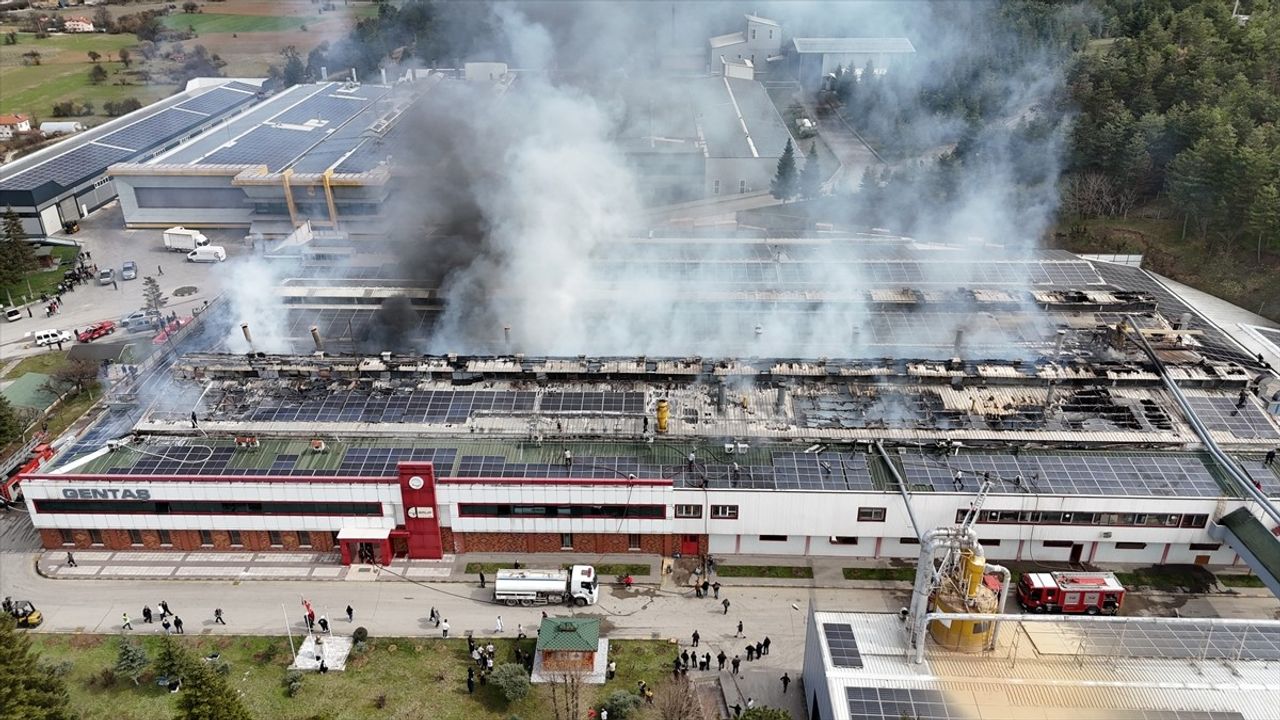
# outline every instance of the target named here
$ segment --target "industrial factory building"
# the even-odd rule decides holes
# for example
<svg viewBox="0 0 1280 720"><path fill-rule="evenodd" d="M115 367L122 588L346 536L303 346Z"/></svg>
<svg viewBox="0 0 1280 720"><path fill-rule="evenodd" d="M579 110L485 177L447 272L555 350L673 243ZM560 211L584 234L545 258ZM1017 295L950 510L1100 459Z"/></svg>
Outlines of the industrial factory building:
<svg viewBox="0 0 1280 720"><path fill-rule="evenodd" d="M386 234L382 207L392 194L387 143L399 118L416 97L409 84L397 89L384 85L326 82L296 85L273 96L211 133L145 161L116 163L111 167L126 225L132 228L181 226L244 228L254 235L284 237L305 221L319 229L342 226L349 234Z"/></svg>
<svg viewBox="0 0 1280 720"><path fill-rule="evenodd" d="M31 238L44 238L63 231L64 225L77 221L115 198L117 191L107 169L114 164L143 162L215 127L222 126L261 100L258 81L201 79L192 82L186 90L0 167L0 207L12 207L22 220L24 232Z"/></svg>

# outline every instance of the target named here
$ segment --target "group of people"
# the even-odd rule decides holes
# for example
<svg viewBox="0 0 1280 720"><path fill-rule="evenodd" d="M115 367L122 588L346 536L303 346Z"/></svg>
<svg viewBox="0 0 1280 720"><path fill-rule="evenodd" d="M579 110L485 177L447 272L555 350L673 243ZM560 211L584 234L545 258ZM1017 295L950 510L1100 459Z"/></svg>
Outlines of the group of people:
<svg viewBox="0 0 1280 720"><path fill-rule="evenodd" d="M467 635L468 651L474 665L468 667L466 685L469 694L474 693L477 681L483 686L487 683L497 661L495 644L491 641L484 645L480 645L473 636ZM514 650L514 661L532 673L534 659L532 653L527 653L517 644Z"/></svg>
<svg viewBox="0 0 1280 720"><path fill-rule="evenodd" d="M148 605L143 606L141 613L143 623L150 624L158 620L165 634L185 634L183 619L171 610L167 602L163 600L158 603L159 617L155 617L152 608ZM130 615L126 611L122 616L122 630L133 630ZM214 612L214 623L226 625L221 608L216 608Z"/></svg>

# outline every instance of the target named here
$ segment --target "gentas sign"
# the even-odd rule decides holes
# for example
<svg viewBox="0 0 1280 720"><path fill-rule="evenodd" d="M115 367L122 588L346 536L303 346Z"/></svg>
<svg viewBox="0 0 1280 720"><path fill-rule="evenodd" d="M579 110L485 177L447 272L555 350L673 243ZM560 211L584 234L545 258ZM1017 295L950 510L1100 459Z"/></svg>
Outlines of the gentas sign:
<svg viewBox="0 0 1280 720"><path fill-rule="evenodd" d="M150 491L146 489L91 488L69 488L62 491L63 497L67 499L86 499L131 500L150 500Z"/></svg>

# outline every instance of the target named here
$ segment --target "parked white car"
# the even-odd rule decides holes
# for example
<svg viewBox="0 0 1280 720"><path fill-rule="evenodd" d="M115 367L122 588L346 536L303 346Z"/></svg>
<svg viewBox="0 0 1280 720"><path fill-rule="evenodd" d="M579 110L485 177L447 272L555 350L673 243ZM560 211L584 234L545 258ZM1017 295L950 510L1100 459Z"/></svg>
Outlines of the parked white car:
<svg viewBox="0 0 1280 720"><path fill-rule="evenodd" d="M34 337L35 344L42 347L56 344L60 342L66 343L70 343L74 341L74 336L70 330L43 330L35 332Z"/></svg>
<svg viewBox="0 0 1280 720"><path fill-rule="evenodd" d="M224 248L220 246L206 245L208 246L199 247L187 254L187 260L191 262L223 262L226 258L226 253Z"/></svg>

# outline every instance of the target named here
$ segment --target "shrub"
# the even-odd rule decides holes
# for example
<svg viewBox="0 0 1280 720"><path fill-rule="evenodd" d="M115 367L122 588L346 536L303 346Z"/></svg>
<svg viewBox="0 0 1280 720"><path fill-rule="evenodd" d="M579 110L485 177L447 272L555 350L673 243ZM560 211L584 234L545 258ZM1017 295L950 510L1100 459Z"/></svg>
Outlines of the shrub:
<svg viewBox="0 0 1280 720"><path fill-rule="evenodd" d="M87 683L90 688L95 689L108 689L114 687L117 682L117 676L114 668L105 668L91 676Z"/></svg>
<svg viewBox="0 0 1280 720"><path fill-rule="evenodd" d="M359 626L354 631L352 636L354 643L362 643L367 641L369 633L364 626Z"/></svg>
<svg viewBox="0 0 1280 720"><path fill-rule="evenodd" d="M602 704L603 709L607 710L611 719L624 720L641 704L641 697L631 692L620 690L615 690L606 697Z"/></svg>
<svg viewBox="0 0 1280 720"><path fill-rule="evenodd" d="M527 696L530 691L530 680L524 668L520 665L513 663L504 663L495 667L490 681L501 690L508 702L518 702Z"/></svg>
<svg viewBox="0 0 1280 720"><path fill-rule="evenodd" d="M387 704L387 697L386 693L380 693L375 699L374 704L375 708L380 709L385 709Z"/></svg>
<svg viewBox="0 0 1280 720"><path fill-rule="evenodd" d="M74 663L68 659L60 662L46 665L45 672L52 677L63 678L67 676L74 667Z"/></svg>
<svg viewBox="0 0 1280 720"><path fill-rule="evenodd" d="M286 693L288 697L295 697L300 691L302 687L302 682L303 676L301 672L297 670L288 670L284 676L283 683Z"/></svg>

